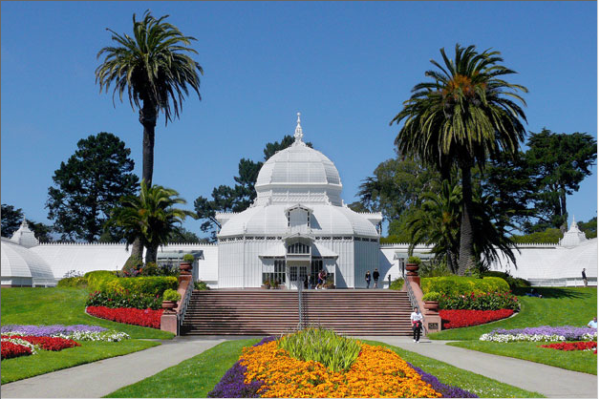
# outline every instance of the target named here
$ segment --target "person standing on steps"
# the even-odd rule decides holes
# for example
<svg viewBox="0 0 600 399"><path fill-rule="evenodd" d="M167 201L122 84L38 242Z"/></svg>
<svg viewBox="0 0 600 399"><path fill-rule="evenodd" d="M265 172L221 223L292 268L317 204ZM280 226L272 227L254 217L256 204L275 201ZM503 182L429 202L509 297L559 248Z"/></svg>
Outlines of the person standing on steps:
<svg viewBox="0 0 600 399"><path fill-rule="evenodd" d="M368 289L370 285L371 279L371 275L369 269L366 273L365 278L366 284L366 288Z"/></svg>
<svg viewBox="0 0 600 399"><path fill-rule="evenodd" d="M374 289L378 288L378 282L380 275L380 274L377 268L376 267L373 273Z"/></svg>
<svg viewBox="0 0 600 399"><path fill-rule="evenodd" d="M587 277L585 272L585 268L583 268L582 273L583 282L585 287L589 286L588 285L588 282Z"/></svg>
<svg viewBox="0 0 600 399"><path fill-rule="evenodd" d="M414 312L411 313L411 320L413 332L413 342L418 343L419 343L420 339L421 330L422 326L423 316L419 311L418 307L414 307Z"/></svg>

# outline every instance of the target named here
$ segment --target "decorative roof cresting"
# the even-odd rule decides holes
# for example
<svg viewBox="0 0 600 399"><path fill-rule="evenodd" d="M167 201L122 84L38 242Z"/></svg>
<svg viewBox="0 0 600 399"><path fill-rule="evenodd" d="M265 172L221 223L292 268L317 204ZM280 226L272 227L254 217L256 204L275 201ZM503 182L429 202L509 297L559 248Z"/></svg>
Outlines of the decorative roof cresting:
<svg viewBox="0 0 600 399"><path fill-rule="evenodd" d="M294 135L295 139L294 145L304 145L306 144L302 141L303 135L302 126L301 128L300 112L298 112L297 115L297 124Z"/></svg>

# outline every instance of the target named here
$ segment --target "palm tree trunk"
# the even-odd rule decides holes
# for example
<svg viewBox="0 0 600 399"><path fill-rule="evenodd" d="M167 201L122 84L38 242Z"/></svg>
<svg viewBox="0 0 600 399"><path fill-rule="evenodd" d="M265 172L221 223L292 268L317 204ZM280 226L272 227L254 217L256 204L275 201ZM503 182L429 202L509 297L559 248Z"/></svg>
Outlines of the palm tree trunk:
<svg viewBox="0 0 600 399"><path fill-rule="evenodd" d="M473 239L472 216L473 203L472 198L473 194L472 190L471 173L471 165L461 166L462 176L463 208L461 220L460 243L458 273L461 276L465 274L466 270L473 265Z"/></svg>
<svg viewBox="0 0 600 399"><path fill-rule="evenodd" d="M157 249L159 248L152 246L147 247L147 248L145 260L146 264L150 263L151 262L156 263L157 257Z"/></svg>
<svg viewBox="0 0 600 399"><path fill-rule="evenodd" d="M139 120L144 129L143 134L143 165L142 178L146 183L148 187L152 187L153 168L154 160L155 129L157 117L157 109L148 101L144 101L144 104L142 108L139 112Z"/></svg>
<svg viewBox="0 0 600 399"><path fill-rule="evenodd" d="M139 120L143 127L143 163L142 178L146 183L148 188L152 186L153 175L154 157L155 133L155 129L157 117L157 108L148 101L144 101L142 109L139 112ZM136 244L139 246L139 259L142 259L143 246L139 237L134 242L134 248ZM147 248L146 260L148 258L148 254L151 248Z"/></svg>

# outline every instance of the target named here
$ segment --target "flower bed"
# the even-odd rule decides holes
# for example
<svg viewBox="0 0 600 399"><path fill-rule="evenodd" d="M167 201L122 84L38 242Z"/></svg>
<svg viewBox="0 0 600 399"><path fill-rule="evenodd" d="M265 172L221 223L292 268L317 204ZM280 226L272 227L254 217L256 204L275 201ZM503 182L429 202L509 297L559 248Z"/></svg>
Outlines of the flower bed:
<svg viewBox="0 0 600 399"><path fill-rule="evenodd" d="M483 334L479 339L483 341L502 342L527 341L533 342L564 341L587 341L597 339L597 329L584 327L563 326L559 327L543 326L529 328L508 330L502 329L497 329L488 334Z"/></svg>
<svg viewBox="0 0 600 399"><path fill-rule="evenodd" d="M2 340L1 345L1 359L3 360L23 356L27 356L32 354L32 348L19 344L14 343L9 341Z"/></svg>
<svg viewBox="0 0 600 399"><path fill-rule="evenodd" d="M21 336L15 335L8 336L2 335L2 340L13 341L11 340L19 339L28 342L33 345L41 347L41 349L51 351L60 351L60 350L77 346L81 346L80 344L70 339L54 337Z"/></svg>
<svg viewBox="0 0 600 399"><path fill-rule="evenodd" d="M503 319L511 316L515 312L511 309L501 309L499 310L440 310L439 313L443 324L443 328L447 329L472 326L488 323L494 321Z"/></svg>
<svg viewBox="0 0 600 399"><path fill-rule="evenodd" d="M79 325L66 326L62 325L39 326L31 325L7 325L1 327L1 332L3 336L25 336L48 337L55 337L80 341L95 341L118 342L124 339L129 339L129 335L123 332L111 331L99 326Z"/></svg>
<svg viewBox="0 0 600 399"><path fill-rule="evenodd" d="M539 346L543 348L548 348L557 350L568 351L579 351L590 350L594 349L594 353L597 354L597 342L591 341L586 342L579 342L563 343L559 343L544 345Z"/></svg>
<svg viewBox="0 0 600 399"><path fill-rule="evenodd" d="M159 329L160 327L160 321L163 311L162 309L158 310L146 309L145 310L130 308L109 308L101 306L88 306L86 309L87 313L93 316L122 323L154 328Z"/></svg>
<svg viewBox="0 0 600 399"><path fill-rule="evenodd" d="M291 357L288 352L278 347L278 343L269 338L250 348L245 348L240 359L224 376L207 396L212 397L394 397L477 397L469 392L440 383L436 378L410 365L389 349L362 344L360 353L347 372L336 372L329 369L322 364L311 360L303 361Z"/></svg>

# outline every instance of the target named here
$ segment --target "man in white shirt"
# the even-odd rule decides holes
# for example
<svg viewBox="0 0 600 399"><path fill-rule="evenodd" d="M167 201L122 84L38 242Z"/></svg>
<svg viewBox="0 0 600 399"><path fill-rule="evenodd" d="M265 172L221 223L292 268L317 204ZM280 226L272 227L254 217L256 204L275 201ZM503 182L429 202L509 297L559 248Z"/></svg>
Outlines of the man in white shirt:
<svg viewBox="0 0 600 399"><path fill-rule="evenodd" d="M414 307L414 312L411 313L411 320L413 331L413 342L419 343L420 339L421 328L422 326L423 316L419 311L418 307Z"/></svg>
<svg viewBox="0 0 600 399"><path fill-rule="evenodd" d="M594 317L593 320L592 320L586 325L589 327L598 329L597 328L597 317Z"/></svg>

